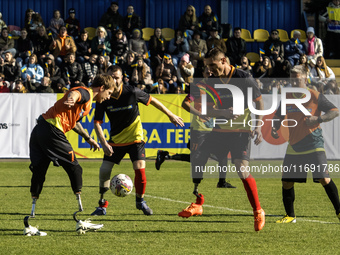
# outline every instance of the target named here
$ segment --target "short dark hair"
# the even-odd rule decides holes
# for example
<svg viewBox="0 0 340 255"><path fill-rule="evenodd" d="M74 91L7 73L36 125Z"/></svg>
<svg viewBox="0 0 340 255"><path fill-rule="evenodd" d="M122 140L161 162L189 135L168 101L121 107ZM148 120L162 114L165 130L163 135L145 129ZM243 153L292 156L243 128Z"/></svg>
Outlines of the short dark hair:
<svg viewBox="0 0 340 255"><path fill-rule="evenodd" d="M116 65L110 65L112 66L108 67L107 72L110 71L113 73L117 71L119 71L123 74L122 68L120 66Z"/></svg>
<svg viewBox="0 0 340 255"><path fill-rule="evenodd" d="M207 55L206 53L205 58L214 58L220 55L223 55L221 56L225 57L225 53L223 52L219 49L215 47L216 48L213 48L207 52Z"/></svg>
<svg viewBox="0 0 340 255"><path fill-rule="evenodd" d="M235 27L234 29L234 33L236 31L242 31L241 27Z"/></svg>

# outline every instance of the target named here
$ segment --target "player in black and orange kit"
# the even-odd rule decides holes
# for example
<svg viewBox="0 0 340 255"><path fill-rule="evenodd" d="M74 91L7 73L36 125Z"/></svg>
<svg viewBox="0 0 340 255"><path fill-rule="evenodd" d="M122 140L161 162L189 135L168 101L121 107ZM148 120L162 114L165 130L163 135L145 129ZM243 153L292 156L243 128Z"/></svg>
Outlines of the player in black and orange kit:
<svg viewBox="0 0 340 255"><path fill-rule="evenodd" d="M31 185L30 189L33 201L32 206L31 217L35 217L35 207L37 199L42 191L45 178L50 162L53 162L54 166L62 166L67 173L69 177L72 189L77 198L79 207L79 212L83 210L80 197L82 186L82 167L79 165L72 147L64 134L72 129L86 140L95 151L100 149L98 143L90 137L88 133L84 130L79 121L90 112L93 100L100 103L110 98L111 94L117 89L116 81L109 75L99 75L94 80L90 88L82 87L75 87L70 90L45 113L39 116L37 123L32 132L29 145L30 147L30 158L31 160L30 169L32 173ZM28 226L28 215L25 219L25 226L24 235L46 235L46 233L38 231L37 228ZM103 226L80 221L77 225L83 231L99 228Z"/></svg>
<svg viewBox="0 0 340 255"><path fill-rule="evenodd" d="M255 138L254 142L257 146L262 140L261 126L260 123L262 116L256 116L257 121L254 126L257 126L252 130L247 124L250 119L250 110L247 106L248 92L248 88L253 89L252 100L255 102L257 110L263 110L263 100L260 92L254 79L245 72L228 64L225 54L215 47L207 53L204 60L209 72L211 76L217 78L211 80L211 83L218 84L224 84L225 89L216 89L216 92L210 93L216 103L212 104L206 103L207 112L207 116L214 118L225 119L229 121L225 124L215 125L209 137L200 148L204 149L195 154L191 159L193 166L204 167L211 151L218 151L224 154L225 160L230 152L238 174L242 181L254 213L254 225L255 231L259 231L264 227L265 221L265 213L260 204L258 196L256 181L246 169L249 164L250 148L251 138ZM244 100L243 102L245 111L243 115L233 115L233 109L234 100L240 100L240 98L235 98L228 87L229 83L235 86L244 94ZM194 212L195 208L190 211L190 207L179 213L184 215L185 211ZM197 176L202 175L200 171L194 172ZM232 126L229 122L235 122ZM190 140L195 143L193 139Z"/></svg>
<svg viewBox="0 0 340 255"><path fill-rule="evenodd" d="M322 94L316 91L307 88L307 75L303 66L295 66L291 71L291 78L293 87L301 88L309 91L311 96L308 102L301 104L310 112L311 116L307 116L295 105L286 105L286 115L281 115L281 104L276 112L275 120L275 124L272 129L272 135L275 139L279 137L277 132L281 126L281 122L286 116L288 121L289 131L289 142L283 164L282 183L282 190L283 202L286 214L283 218L277 221L277 223L296 223L296 217L294 207L295 196L294 187L294 182L305 183L309 168L312 172L314 182L321 183L333 205L337 216L340 221L340 204L338 190L334 182L330 178L327 166L327 160L324 147L324 141L321 128L319 123L328 122L339 116L339 110ZM296 98L304 98L306 95L302 93L287 93L287 98L291 99ZM321 115L322 111L326 113Z"/></svg>
<svg viewBox="0 0 340 255"><path fill-rule="evenodd" d="M114 93L109 100L102 103L97 103L94 120L95 124L95 130L103 148L104 152L104 157L103 162L100 168L100 184L99 191L100 195L99 206L91 215L106 215L106 209L108 205L108 201L104 199L105 192L109 190L110 184L110 177L114 164L119 164L122 158L128 153L133 164L133 168L135 172L134 184L136 189L136 208L143 211L144 215L152 215L153 213L144 200L144 195L146 186L145 163L145 151L143 137L143 130L138 107L139 102L145 105L152 105L168 116L170 121L177 126L184 126L183 119L175 115L156 99L148 94L135 87L128 84L123 84L123 76L122 69L118 66L110 66L107 73L117 80L118 86L118 92ZM101 125L105 114L105 112L110 121L110 140L106 141Z"/></svg>

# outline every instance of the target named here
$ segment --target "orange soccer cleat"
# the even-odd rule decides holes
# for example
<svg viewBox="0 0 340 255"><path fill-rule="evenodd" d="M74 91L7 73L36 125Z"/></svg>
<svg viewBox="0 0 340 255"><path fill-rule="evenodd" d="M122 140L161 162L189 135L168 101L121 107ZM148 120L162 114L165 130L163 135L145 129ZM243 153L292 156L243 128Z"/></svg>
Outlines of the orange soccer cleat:
<svg viewBox="0 0 340 255"><path fill-rule="evenodd" d="M259 209L261 210L254 211L254 225L255 231L259 231L264 227L265 223L265 213L263 209Z"/></svg>
<svg viewBox="0 0 340 255"><path fill-rule="evenodd" d="M195 215L202 215L203 211L202 205L193 203L191 203L188 207L184 209L180 212L179 211L178 216L186 218L188 218Z"/></svg>

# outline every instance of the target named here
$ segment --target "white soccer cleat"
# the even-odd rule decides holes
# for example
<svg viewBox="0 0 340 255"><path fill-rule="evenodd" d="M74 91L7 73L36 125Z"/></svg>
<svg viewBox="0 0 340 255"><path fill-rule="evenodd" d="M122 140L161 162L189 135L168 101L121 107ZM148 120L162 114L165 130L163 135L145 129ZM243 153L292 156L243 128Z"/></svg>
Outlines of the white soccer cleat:
<svg viewBox="0 0 340 255"><path fill-rule="evenodd" d="M24 230L23 234L27 236L47 236L47 234L48 233L44 232L39 231L37 227L32 227L30 224L28 228L27 226Z"/></svg>
<svg viewBox="0 0 340 255"><path fill-rule="evenodd" d="M79 234L85 234L87 230L88 231L91 230L95 231L101 229L103 226L103 224L94 224L89 220L84 220L86 221L79 220L76 225L76 230L78 233Z"/></svg>

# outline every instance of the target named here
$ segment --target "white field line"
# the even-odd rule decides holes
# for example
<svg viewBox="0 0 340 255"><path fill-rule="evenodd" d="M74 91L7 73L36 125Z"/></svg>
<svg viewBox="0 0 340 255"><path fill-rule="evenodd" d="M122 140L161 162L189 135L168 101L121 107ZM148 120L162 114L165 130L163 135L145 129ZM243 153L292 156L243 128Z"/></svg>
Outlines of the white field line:
<svg viewBox="0 0 340 255"><path fill-rule="evenodd" d="M242 210L225 207L221 207L210 205L204 204L204 207L207 207L222 210L235 212L244 213L253 214L253 211ZM171 202L184 204L188 205L192 203L178 200L174 200L169 198L154 196L145 194L145 197L149 197L155 199L163 200ZM303 218L297 218L297 221L301 221L308 222L326 224L338 224L334 222L329 222L316 220L312 220ZM275 217L280 217L283 215L277 215L267 214L266 212L266 216Z"/></svg>

